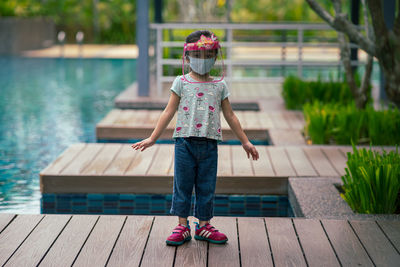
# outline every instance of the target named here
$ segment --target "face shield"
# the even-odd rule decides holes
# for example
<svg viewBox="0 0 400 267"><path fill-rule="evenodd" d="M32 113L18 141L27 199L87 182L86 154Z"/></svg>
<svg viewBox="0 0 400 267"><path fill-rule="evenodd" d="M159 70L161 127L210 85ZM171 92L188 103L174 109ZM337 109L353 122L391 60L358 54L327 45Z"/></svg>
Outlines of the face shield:
<svg viewBox="0 0 400 267"><path fill-rule="evenodd" d="M190 83L200 83L219 82L224 79L224 67L221 48L216 37L213 35L209 38L202 35L196 43L185 43L184 48L182 62L182 69L183 79Z"/></svg>

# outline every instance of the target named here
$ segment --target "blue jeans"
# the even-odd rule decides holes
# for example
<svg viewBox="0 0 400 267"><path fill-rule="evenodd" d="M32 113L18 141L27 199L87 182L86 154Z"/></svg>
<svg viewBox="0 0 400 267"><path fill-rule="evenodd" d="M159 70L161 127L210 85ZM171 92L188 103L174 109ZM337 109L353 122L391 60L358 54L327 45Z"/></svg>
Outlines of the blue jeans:
<svg viewBox="0 0 400 267"><path fill-rule="evenodd" d="M195 189L195 201L194 216L200 220L205 221L210 220L213 216L214 198L216 183L218 156L217 140L210 139L203 137L196 137L182 138L180 137L175 139L174 183L173 184L173 194L171 210L171 214L185 218L189 216L190 211L193 188Z"/></svg>

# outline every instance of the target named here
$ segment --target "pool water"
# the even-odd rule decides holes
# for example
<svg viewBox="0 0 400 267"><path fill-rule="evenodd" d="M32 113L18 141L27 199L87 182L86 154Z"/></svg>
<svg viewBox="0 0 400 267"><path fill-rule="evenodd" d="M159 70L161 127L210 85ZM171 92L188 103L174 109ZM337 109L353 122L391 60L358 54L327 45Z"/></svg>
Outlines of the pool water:
<svg viewBox="0 0 400 267"><path fill-rule="evenodd" d="M0 209L1 213L40 213L40 207L39 172L59 156L70 145L79 142L96 142L95 125L114 107L114 98L122 91L136 80L136 61L131 59L33 59L13 57L0 57Z"/></svg>

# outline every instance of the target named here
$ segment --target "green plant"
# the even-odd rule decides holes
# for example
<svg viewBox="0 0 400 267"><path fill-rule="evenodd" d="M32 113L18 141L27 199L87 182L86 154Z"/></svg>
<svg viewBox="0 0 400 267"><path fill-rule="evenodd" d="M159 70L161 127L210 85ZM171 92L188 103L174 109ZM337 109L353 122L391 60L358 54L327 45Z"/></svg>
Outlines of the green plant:
<svg viewBox="0 0 400 267"><path fill-rule="evenodd" d="M303 111L306 124L304 130L306 137L310 139L313 144L351 144L352 141L357 144L361 144L370 143L374 145L393 145L400 144L400 110L395 108L379 111L375 110L370 104L366 109L362 110L356 108L354 102L346 105L342 105L338 103L330 103L324 104L317 101L312 104L308 103L303 106Z"/></svg>
<svg viewBox="0 0 400 267"><path fill-rule="evenodd" d="M351 92L346 82L334 82L332 78L329 82L325 82L321 80L321 77L318 77L317 81L304 81L295 76L290 75L286 78L283 84L283 88L282 95L285 101L285 104L288 109L301 109L304 104L310 102L319 101L323 103L337 103L339 102L345 104L350 103L353 99Z"/></svg>
<svg viewBox="0 0 400 267"><path fill-rule="evenodd" d="M344 192L341 196L355 212L362 213L378 214L383 213L394 213L400 203L398 198L400 187L400 156L397 146L395 151L391 151L388 153L384 150L380 153L377 151L366 150L365 148L357 150L353 143L353 153L347 153L348 158L347 165L345 169L346 173L342 178Z"/></svg>

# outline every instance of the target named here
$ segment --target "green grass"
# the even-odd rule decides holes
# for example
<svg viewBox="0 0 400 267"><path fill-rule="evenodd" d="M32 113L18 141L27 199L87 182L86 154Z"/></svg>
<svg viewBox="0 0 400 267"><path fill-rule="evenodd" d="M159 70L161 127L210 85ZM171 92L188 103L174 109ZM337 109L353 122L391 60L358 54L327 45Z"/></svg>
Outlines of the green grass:
<svg viewBox="0 0 400 267"><path fill-rule="evenodd" d="M303 110L305 121L305 136L310 140L312 144L332 144L349 145L353 142L357 144L388 145L393 145L400 144L400 111L396 108L379 111L375 110L372 106L368 105L365 110L356 109L354 102L347 105L343 105L336 103L323 104L315 101L312 105L308 103L304 105Z"/></svg>
<svg viewBox="0 0 400 267"><path fill-rule="evenodd" d="M347 153L348 158L346 172L342 177L344 193L341 196L355 212L361 213L378 214L391 214L399 210L400 172L400 157L397 146L395 151L386 152L383 149L382 154L376 151L366 150L365 148L357 150L353 144L353 153Z"/></svg>
<svg viewBox="0 0 400 267"><path fill-rule="evenodd" d="M304 81L295 76L288 76L285 80L283 84L283 88L282 95L285 101L286 108L290 109L294 109L301 110L303 105L307 103L312 103L316 101L324 103L340 103L345 104L349 103L354 100L349 87L346 82L336 82L332 81L332 79L328 82L322 81L319 76L317 81Z"/></svg>

